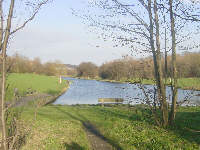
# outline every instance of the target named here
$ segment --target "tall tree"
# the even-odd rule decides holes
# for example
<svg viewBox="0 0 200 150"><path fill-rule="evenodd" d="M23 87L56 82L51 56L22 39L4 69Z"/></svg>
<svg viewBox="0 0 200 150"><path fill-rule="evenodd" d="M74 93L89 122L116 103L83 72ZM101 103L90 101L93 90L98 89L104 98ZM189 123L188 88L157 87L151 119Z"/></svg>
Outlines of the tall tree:
<svg viewBox="0 0 200 150"><path fill-rule="evenodd" d="M169 0L169 5L171 25L171 29L172 43L172 70L173 68L172 73L172 80L173 78L172 85L173 83L172 88L172 102L171 107L170 122L172 123L174 121L176 112L176 106L178 94L177 87L177 75L176 58L176 42L175 29L175 25L173 9L173 0Z"/></svg>
<svg viewBox="0 0 200 150"><path fill-rule="evenodd" d="M157 67L158 69L158 81L159 83L158 88L159 97L160 101L162 101L161 104L162 115L164 116L162 116L163 122L163 126L165 126L165 128L168 124L168 108L166 98L166 90L163 79L162 68L161 60L160 43L160 35L159 22L158 13L157 2L158 1L154 0L154 11L155 17L156 33L156 38L157 54L157 59L158 65L154 67Z"/></svg>
<svg viewBox="0 0 200 150"><path fill-rule="evenodd" d="M2 140L1 149L6 150L8 149L7 140L6 128L5 117L5 105L6 85L6 72L7 74L6 60L7 54L6 56L7 50L7 48L10 36L18 31L22 29L31 21L32 21L43 5L47 3L48 1L49 0L31 1L28 0L23 3L30 8L29 9L33 8L32 9L32 13L30 15L21 25L14 28L11 26L16 22L13 22L14 18L13 16L15 11L17 12L18 7L14 7L17 5L15 4L20 5L23 1L10 0L10 3L7 1L0 0L0 49L2 62L2 66L1 91L0 113L0 118L1 122L0 123L2 134ZM7 10L6 8L8 7L9 9ZM6 17L7 15L7 19ZM5 25L5 29L4 27Z"/></svg>

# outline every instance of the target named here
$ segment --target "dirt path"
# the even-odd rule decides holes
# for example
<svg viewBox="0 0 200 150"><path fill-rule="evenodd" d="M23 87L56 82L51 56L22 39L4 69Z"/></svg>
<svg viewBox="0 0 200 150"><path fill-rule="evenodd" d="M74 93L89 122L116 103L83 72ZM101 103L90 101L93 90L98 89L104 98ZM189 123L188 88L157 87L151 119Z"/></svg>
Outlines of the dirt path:
<svg viewBox="0 0 200 150"><path fill-rule="evenodd" d="M85 128L86 133L89 141L91 145L91 149L94 150L112 150L114 149L111 144L107 141L105 137L98 132L98 131L92 124L88 123L83 123L83 124Z"/></svg>
<svg viewBox="0 0 200 150"><path fill-rule="evenodd" d="M73 119L81 122L86 133L91 147L91 150L122 150L122 149L118 143L117 143L111 139L106 138L98 129L95 125L88 120L81 114L77 112L77 114L76 116L72 114L69 112L64 111L64 113Z"/></svg>
<svg viewBox="0 0 200 150"><path fill-rule="evenodd" d="M36 95L32 95L21 97L17 100L13 104L8 102L6 104L7 106L11 104L13 108L14 107L18 107L27 105L29 102L39 99L45 99L51 97L51 95L47 94L34 94Z"/></svg>

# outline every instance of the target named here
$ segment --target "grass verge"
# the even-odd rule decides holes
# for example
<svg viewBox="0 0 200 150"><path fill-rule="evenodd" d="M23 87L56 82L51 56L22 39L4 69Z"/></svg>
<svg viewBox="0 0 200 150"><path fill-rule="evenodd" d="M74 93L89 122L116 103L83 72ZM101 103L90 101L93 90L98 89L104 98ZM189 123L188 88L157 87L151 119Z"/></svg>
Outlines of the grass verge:
<svg viewBox="0 0 200 150"><path fill-rule="evenodd" d="M30 134L27 139L27 143L23 146L23 150L27 149L31 150L35 149L62 150L78 150L76 149L85 150L91 149L86 135L83 129L83 122L89 122L95 126L95 127L115 149L130 150L138 149L139 150L178 150L191 150L200 149L200 134L192 131L188 129L200 130L200 107L185 107L179 108L175 125L176 127L165 129L155 126L147 111L143 107L137 106L130 109L123 106L113 107L87 106L47 106L43 107L38 110L37 119ZM26 108L22 114L22 119L27 123L34 119L34 108Z"/></svg>
<svg viewBox="0 0 200 150"><path fill-rule="evenodd" d="M25 128L30 128L30 132L26 136L24 142L21 147L22 150L33 150L37 149L48 150L90 150L91 148L86 134L83 127L83 124L89 122L97 129L99 134L103 135L105 138L115 149L130 150L136 149L141 150L161 150L159 149L168 150L172 149L175 150L191 150L200 149L200 137L199 133L194 131L200 131L200 107L180 107L178 111L175 126L172 128L165 129L155 126L155 125L147 110L143 107L139 106L135 106L131 108L128 108L124 106L114 107L106 107L81 105L77 106L45 106L37 108L37 104L35 104L24 107L14 108L14 111L20 112L19 121L20 119ZM17 87L22 95L26 93L27 88L31 88L40 93L47 93L56 95L61 92L66 85L64 83L60 85L57 78L53 77L49 77L30 74L11 74L8 79L10 94L8 94L8 98L12 98L12 93L14 88Z"/></svg>

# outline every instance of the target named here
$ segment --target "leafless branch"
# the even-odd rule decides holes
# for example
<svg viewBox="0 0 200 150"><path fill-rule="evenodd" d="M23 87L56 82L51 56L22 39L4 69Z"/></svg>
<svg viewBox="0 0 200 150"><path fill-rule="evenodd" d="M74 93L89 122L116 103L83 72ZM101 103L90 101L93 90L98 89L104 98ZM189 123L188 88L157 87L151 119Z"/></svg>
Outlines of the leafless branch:
<svg viewBox="0 0 200 150"><path fill-rule="evenodd" d="M38 4L37 9L36 7L35 11L30 18L27 19L22 25L18 27L9 34L11 35L15 33L19 30L23 29L28 23L34 19L36 15L39 11L43 5L48 4L46 3L50 0L46 0Z"/></svg>
<svg viewBox="0 0 200 150"><path fill-rule="evenodd" d="M132 16L136 18L138 22L140 22L143 26L144 24L144 26L149 32L149 27L147 23L136 13L133 11L131 11L127 8L129 7L124 7L124 5L117 0L111 0L121 7L126 10L127 14L128 13Z"/></svg>

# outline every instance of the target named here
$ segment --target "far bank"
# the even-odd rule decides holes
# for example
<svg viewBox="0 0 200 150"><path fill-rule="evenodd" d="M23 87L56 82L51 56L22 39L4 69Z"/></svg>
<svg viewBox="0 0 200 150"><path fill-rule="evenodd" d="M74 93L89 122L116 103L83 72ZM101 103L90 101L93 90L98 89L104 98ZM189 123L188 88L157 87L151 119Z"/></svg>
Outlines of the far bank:
<svg viewBox="0 0 200 150"><path fill-rule="evenodd" d="M146 85L155 85L155 80L153 79L142 79L142 80L138 78L128 79L124 79L126 78L118 80L108 79L103 79L99 77L92 78L86 77L76 77L78 76L74 77L75 78L90 80L94 80L107 82L120 83L126 83L135 84L140 83ZM179 78L178 81L178 88L185 90L193 90L200 91L200 78ZM166 84L168 86L170 86L171 85L170 80L168 77Z"/></svg>

